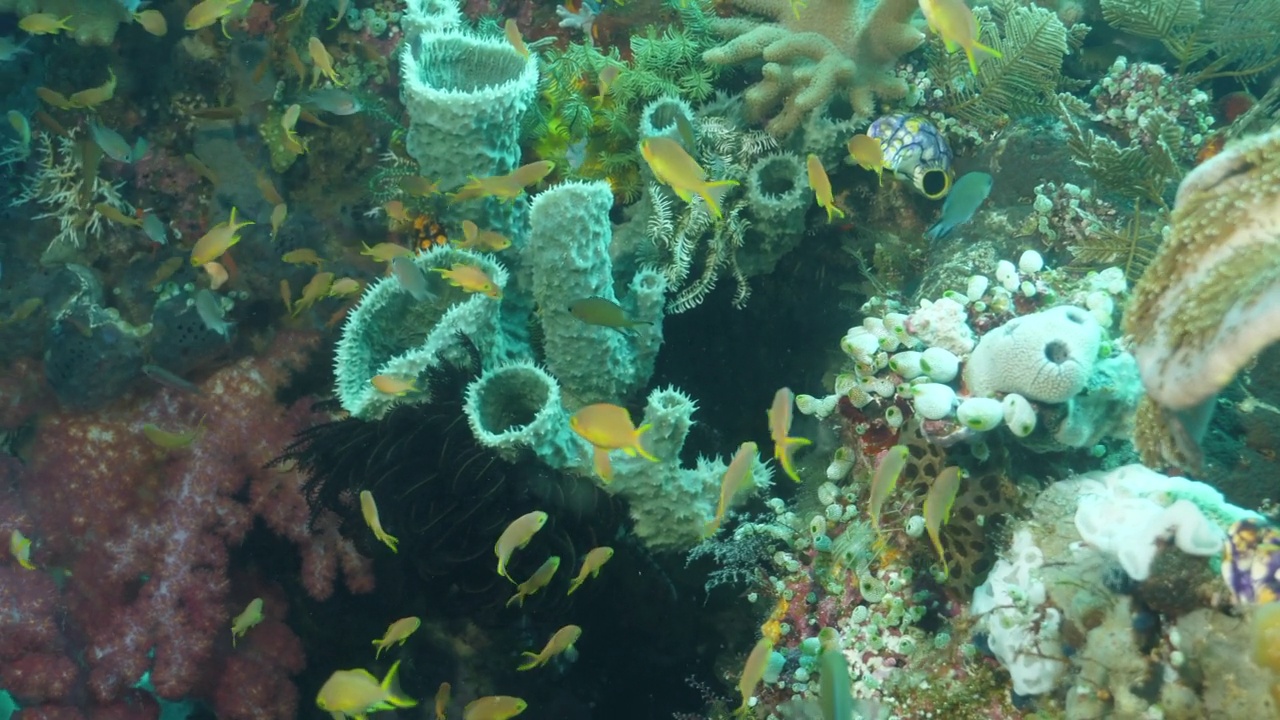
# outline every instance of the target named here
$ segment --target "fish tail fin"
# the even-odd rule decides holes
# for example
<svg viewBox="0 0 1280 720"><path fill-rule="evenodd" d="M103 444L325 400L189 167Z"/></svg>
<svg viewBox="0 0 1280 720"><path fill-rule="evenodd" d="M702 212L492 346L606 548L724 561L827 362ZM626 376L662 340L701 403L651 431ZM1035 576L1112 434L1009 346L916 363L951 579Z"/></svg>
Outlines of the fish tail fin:
<svg viewBox="0 0 1280 720"><path fill-rule="evenodd" d="M952 230L954 226L946 224L943 220L940 220L929 228L923 235L930 241L935 241L947 235Z"/></svg>
<svg viewBox="0 0 1280 720"><path fill-rule="evenodd" d="M523 606L524 593L519 592L511 598L506 602L506 607L511 607L513 603L517 604L521 609Z"/></svg>
<svg viewBox="0 0 1280 720"><path fill-rule="evenodd" d="M386 701L396 707L404 708L416 706L419 702L404 695L400 687L397 674L400 663L398 659L392 666L385 677L379 685L387 694Z"/></svg>
<svg viewBox="0 0 1280 720"><path fill-rule="evenodd" d="M636 430L634 449L636 453L648 460L658 463L659 459L644 448L642 441L642 435L652 429L653 425L650 423L642 426Z"/></svg>
<svg viewBox="0 0 1280 720"><path fill-rule="evenodd" d="M799 483L801 480L794 466L792 454L796 449L812 444L811 440L798 437L787 437L775 446L775 456L782 466L785 473L795 482Z"/></svg>
<svg viewBox="0 0 1280 720"><path fill-rule="evenodd" d="M833 201L824 206L827 212L828 223L832 223L835 217L844 218L845 214L841 209L835 206L834 201Z"/></svg>
<svg viewBox="0 0 1280 720"><path fill-rule="evenodd" d="M516 667L518 671L526 671L540 666L543 662L538 654L526 651L521 654L530 660Z"/></svg>
<svg viewBox="0 0 1280 720"><path fill-rule="evenodd" d="M606 485L610 483L612 479L612 469L609 457L609 451L601 448L595 448L593 454L593 468L597 474Z"/></svg>
<svg viewBox="0 0 1280 720"><path fill-rule="evenodd" d="M571 595L582 585L586 578L580 580L576 578L572 580L567 592L566 595Z"/></svg>
<svg viewBox="0 0 1280 720"><path fill-rule="evenodd" d="M720 206L720 202L726 192L730 188L740 184L734 180L723 180L705 183L699 194L707 204L714 218L721 219L723 216Z"/></svg>
<svg viewBox="0 0 1280 720"><path fill-rule="evenodd" d="M1000 51L974 40L972 43L972 48L983 52L993 57L1002 59L1003 55Z"/></svg>

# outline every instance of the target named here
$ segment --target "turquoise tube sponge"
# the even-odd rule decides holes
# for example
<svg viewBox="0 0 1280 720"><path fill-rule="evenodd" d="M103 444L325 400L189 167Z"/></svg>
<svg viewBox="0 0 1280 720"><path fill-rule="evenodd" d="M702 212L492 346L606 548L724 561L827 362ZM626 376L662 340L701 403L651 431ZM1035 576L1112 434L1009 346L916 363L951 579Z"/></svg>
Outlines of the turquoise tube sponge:
<svg viewBox="0 0 1280 720"><path fill-rule="evenodd" d="M493 449L506 459L515 463L523 452L531 450L547 465L559 469L582 466L583 458L590 458L590 448L571 431L569 417L562 404L560 388L554 377L532 363L520 361L497 367L483 373L466 388L464 411L475 437L480 444Z"/></svg>
<svg viewBox="0 0 1280 720"><path fill-rule="evenodd" d="M456 28L461 25L462 14L458 3L453 0L407 0L401 19L401 25L406 37L411 39L424 33L442 31Z"/></svg>
<svg viewBox="0 0 1280 720"><path fill-rule="evenodd" d="M689 128L696 127L696 118L693 108L682 98L675 96L664 96L651 101L643 108L639 120L639 134L641 138L664 137L679 141L681 137L678 119L683 117Z"/></svg>
<svg viewBox="0 0 1280 720"><path fill-rule="evenodd" d="M658 271L643 269L633 276L627 296L619 302L615 295L613 269L609 251L612 235L609 213L614 197L607 182L565 182L535 196L530 208L531 238L522 260L532 276L533 294L540 310L547 366L563 386L570 407L597 402L619 402L643 388L649 380L662 339L662 324L666 282ZM652 322L626 330L590 325L567 312L571 302L596 296L619 303L633 320Z"/></svg>
<svg viewBox="0 0 1280 720"><path fill-rule="evenodd" d="M422 33L405 44L401 56L403 79L401 98L411 118L405 149L418 162L423 175L439 182L442 188L451 189L464 184L471 175L479 177L509 173L522 157L519 144L522 116L534 101L538 82L537 58L523 56L502 38L483 38L459 29Z"/></svg>
<svg viewBox="0 0 1280 720"><path fill-rule="evenodd" d="M718 504L721 481L727 466L721 459L699 458L693 468L682 468L679 455L691 425L696 402L675 388L661 388L650 392L642 423L653 426L644 435L645 446L660 462L616 454L612 459L614 477L607 490L626 499L635 524L633 532L651 550L686 551L702 539L707 523L713 518ZM753 489L767 489L771 484L771 470L757 457L752 466Z"/></svg>
<svg viewBox="0 0 1280 720"><path fill-rule="evenodd" d="M397 403L427 401L430 389L422 386L426 372L446 360L461 365L469 360L468 351L460 344L459 335L464 336L480 350L483 367L492 367L517 354L499 328L499 302L479 293L466 293L439 281L432 268L448 268L458 261L481 268L500 289L508 284L508 272L488 256L442 246L414 256L414 264L426 274L436 296L418 302L394 277L384 277L371 285L347 319L335 352L336 393L345 410L362 419L378 418ZM398 397L378 392L371 384L372 377L382 374L418 379L421 392Z"/></svg>

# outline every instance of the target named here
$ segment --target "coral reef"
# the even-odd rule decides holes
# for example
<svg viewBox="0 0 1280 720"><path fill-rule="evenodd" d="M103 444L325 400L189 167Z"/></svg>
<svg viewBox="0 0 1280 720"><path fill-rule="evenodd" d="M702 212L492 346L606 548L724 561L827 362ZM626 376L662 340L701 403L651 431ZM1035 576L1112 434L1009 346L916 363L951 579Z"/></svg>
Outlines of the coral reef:
<svg viewBox="0 0 1280 720"><path fill-rule="evenodd" d="M298 713L298 696L289 679L303 667L300 643L282 621L287 601L271 582L244 577L230 569L230 553L241 544L256 518L296 545L302 556L300 579L309 593L320 600L331 595L340 567L351 590L364 593L373 587L369 564L337 531L332 518L320 518L312 531L297 473L262 468L291 436L314 419L304 407L277 406L272 396L315 341L307 336L286 332L261 357L244 359L213 374L200 387L201 395L169 388L92 414L48 413L39 421L30 463L9 480L18 491L0 503L0 530L20 529L38 541L32 560L41 568L60 569L61 585L44 572L6 578L1 592L12 593L0 622L0 658L7 671L2 680L27 703L42 703L49 711L87 696L96 707L109 708L134 696L130 688L148 673L160 698L202 697L213 703L220 717L289 718ZM265 595L268 619L233 651L227 640L227 618L254 595ZM166 449L153 444L142 431L147 422L172 432L200 427L188 446ZM84 662L85 674L67 672L74 662Z"/></svg>
<svg viewBox="0 0 1280 720"><path fill-rule="evenodd" d="M907 84L893 73L897 58L918 48L925 38L910 22L918 7L914 0L886 0L871 4L845 0L819 0L800 6L787 0L734 0L734 4L747 12L769 18L763 22L743 17L713 19L711 29L729 41L704 53L704 60L715 65L734 65L757 59L763 59L762 79L747 90L744 97L752 120L766 121L766 129L775 136L786 136L799 127L808 114L824 106L836 95L844 96L857 114L874 115L876 100L897 100L907 96Z"/></svg>

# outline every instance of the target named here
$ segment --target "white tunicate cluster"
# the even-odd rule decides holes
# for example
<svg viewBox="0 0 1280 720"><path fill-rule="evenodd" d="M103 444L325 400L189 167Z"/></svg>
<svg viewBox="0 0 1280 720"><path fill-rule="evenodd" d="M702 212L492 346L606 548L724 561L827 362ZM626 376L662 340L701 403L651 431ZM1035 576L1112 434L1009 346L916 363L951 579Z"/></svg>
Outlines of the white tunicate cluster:
<svg viewBox="0 0 1280 720"><path fill-rule="evenodd" d="M796 394L795 399L797 410L802 414L815 417L819 419L825 419L835 410L839 395L831 395L820 398L805 394Z"/></svg>
<svg viewBox="0 0 1280 720"><path fill-rule="evenodd" d="M911 380L920 376L924 372L921 366L922 353L918 351L903 351L890 356L889 368L905 380Z"/></svg>
<svg viewBox="0 0 1280 720"><path fill-rule="evenodd" d="M956 399L956 392L948 385L937 383L923 383L915 386L914 385L912 402L916 413L929 420L941 420L951 415Z"/></svg>
<svg viewBox="0 0 1280 720"><path fill-rule="evenodd" d="M1002 287L1011 292L1018 290L1021 282L1021 278L1017 268L1011 261L1005 260L1000 260L997 265L996 274L996 280Z"/></svg>
<svg viewBox="0 0 1280 720"><path fill-rule="evenodd" d="M828 482L820 485L817 491L817 498L819 503L825 506L835 503L839 497L840 493L839 489L833 482Z"/></svg>
<svg viewBox="0 0 1280 720"><path fill-rule="evenodd" d="M980 301L985 294L990 284L990 279L983 275L974 275L969 278L966 289L966 295L971 303Z"/></svg>
<svg viewBox="0 0 1280 720"><path fill-rule="evenodd" d="M1115 303L1112 296L1108 292L1097 290L1086 295L1085 306L1103 327L1110 327L1113 322Z"/></svg>
<svg viewBox="0 0 1280 720"><path fill-rule="evenodd" d="M884 410L884 418L886 423L890 429L895 430L899 429L905 421L902 411L896 406L890 406Z"/></svg>
<svg viewBox="0 0 1280 720"><path fill-rule="evenodd" d="M833 503L825 506L825 515L829 523L838 523L842 521L844 514L844 507L838 504Z"/></svg>
<svg viewBox="0 0 1280 720"><path fill-rule="evenodd" d="M1044 267L1044 260L1040 253L1032 249L1028 249L1020 256L1018 264L1018 269L1021 273L1032 274L1040 272Z"/></svg>
<svg viewBox="0 0 1280 720"><path fill-rule="evenodd" d="M905 524L905 531L908 536L913 538L917 538L922 536L926 528L926 523L924 517L920 515L913 515L908 518Z"/></svg>
<svg viewBox="0 0 1280 720"><path fill-rule="evenodd" d="M1037 416L1034 408L1025 397L1017 393L1007 393L1002 401L1003 420L1013 434L1018 437L1026 437L1036 428Z"/></svg>
<svg viewBox="0 0 1280 720"><path fill-rule="evenodd" d="M997 428L1003 421L1004 411L1001 401L993 398L981 397L970 397L961 402L956 411L957 420L963 425L974 430L987 431Z"/></svg>
<svg viewBox="0 0 1280 720"><path fill-rule="evenodd" d="M836 451L831 462L828 466L826 472L828 480L835 481L842 480L852 468L854 464L854 455L852 450L844 447L839 447Z"/></svg>
<svg viewBox="0 0 1280 720"><path fill-rule="evenodd" d="M959 358L949 350L941 347L932 347L925 350L921 355L919 362L921 370L933 381L939 383L947 383L953 380L959 372L960 362Z"/></svg>

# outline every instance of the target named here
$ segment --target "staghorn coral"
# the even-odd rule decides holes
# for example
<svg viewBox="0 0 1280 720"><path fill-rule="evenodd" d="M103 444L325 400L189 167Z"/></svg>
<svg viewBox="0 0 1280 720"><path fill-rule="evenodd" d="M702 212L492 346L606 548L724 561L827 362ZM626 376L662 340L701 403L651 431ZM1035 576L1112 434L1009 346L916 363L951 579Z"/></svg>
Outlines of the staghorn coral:
<svg viewBox="0 0 1280 720"><path fill-rule="evenodd" d="M874 115L876 98L894 100L907 96L907 84L894 73L897 58L918 48L925 36L908 22L917 10L917 0L881 0L868 10L856 0L818 0L796 11L788 0L733 0L733 4L748 12L772 18L772 22L736 17L713 20L712 29L730 41L703 54L704 60L715 65L734 65L759 58L764 61L763 78L747 90L744 98L754 120L767 120L766 129L776 137L792 133L812 110L822 107L835 95L844 94L857 114Z"/></svg>
<svg viewBox="0 0 1280 720"><path fill-rule="evenodd" d="M78 139L76 130L72 129L66 136L55 136L51 133L35 132L32 137L34 168L25 178L21 192L10 204L16 206L33 203L43 208L43 212L34 216L35 220L50 218L58 220L59 229L50 242L46 254L84 248L86 237L98 238L107 223L96 208L105 204L130 216L135 209L118 193L125 183L113 183L98 176L95 171L89 179L82 160L85 152L96 152L96 146Z"/></svg>
<svg viewBox="0 0 1280 720"><path fill-rule="evenodd" d="M1217 392L1229 383L1239 369L1280 336L1280 231L1280 128L1237 143L1185 176L1179 188L1169 235L1139 283L1124 318L1124 330L1133 337L1133 349L1148 394L1140 408L1135 441L1147 464L1198 467L1200 460L1198 441L1207 425Z"/></svg>

